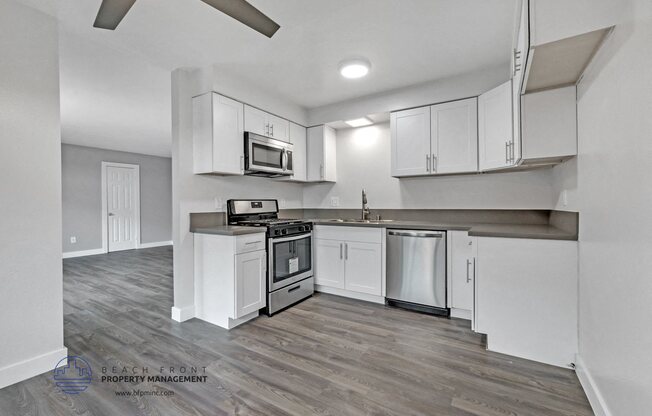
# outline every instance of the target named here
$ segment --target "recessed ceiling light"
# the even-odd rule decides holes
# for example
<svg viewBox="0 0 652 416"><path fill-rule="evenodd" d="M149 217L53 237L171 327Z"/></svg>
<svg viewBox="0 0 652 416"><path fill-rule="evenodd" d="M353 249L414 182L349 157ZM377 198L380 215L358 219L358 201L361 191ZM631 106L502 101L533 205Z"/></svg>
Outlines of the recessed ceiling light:
<svg viewBox="0 0 652 416"><path fill-rule="evenodd" d="M359 127L371 125L373 124L373 121L366 117L345 121L345 123L352 127Z"/></svg>
<svg viewBox="0 0 652 416"><path fill-rule="evenodd" d="M366 76L369 72L371 65L367 59L361 58L355 58L357 59L352 59L341 62L339 67L340 73L343 77L347 78L352 79L360 78Z"/></svg>

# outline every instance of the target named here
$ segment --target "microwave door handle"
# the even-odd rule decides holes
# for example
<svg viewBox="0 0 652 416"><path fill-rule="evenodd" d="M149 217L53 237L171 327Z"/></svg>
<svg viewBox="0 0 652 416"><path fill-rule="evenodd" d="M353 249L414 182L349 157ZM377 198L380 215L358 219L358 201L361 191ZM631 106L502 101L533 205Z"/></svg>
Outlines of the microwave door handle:
<svg viewBox="0 0 652 416"><path fill-rule="evenodd" d="M287 170L288 158L286 149L283 149L282 152L282 170L285 171Z"/></svg>

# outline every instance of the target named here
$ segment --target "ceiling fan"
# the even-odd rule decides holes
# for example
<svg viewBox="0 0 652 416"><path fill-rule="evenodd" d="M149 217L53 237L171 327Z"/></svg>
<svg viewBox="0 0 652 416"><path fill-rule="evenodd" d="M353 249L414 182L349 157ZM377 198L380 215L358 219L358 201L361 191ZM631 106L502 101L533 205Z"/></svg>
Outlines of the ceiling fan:
<svg viewBox="0 0 652 416"><path fill-rule="evenodd" d="M203 2L237 20L264 35L270 38L276 33L280 26L256 8L244 0L201 0ZM115 29L133 5L136 0L102 0L96 19L93 25L93 27L111 30Z"/></svg>

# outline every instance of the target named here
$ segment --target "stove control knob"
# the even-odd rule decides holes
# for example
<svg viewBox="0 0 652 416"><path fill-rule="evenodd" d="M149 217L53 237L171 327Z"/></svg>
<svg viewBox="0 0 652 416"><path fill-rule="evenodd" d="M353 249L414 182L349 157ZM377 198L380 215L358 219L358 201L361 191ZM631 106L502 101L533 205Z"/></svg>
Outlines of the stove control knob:
<svg viewBox="0 0 652 416"><path fill-rule="evenodd" d="M281 232L283 235L287 234L287 229L283 229L282 231L281 229Z"/></svg>
<svg viewBox="0 0 652 416"><path fill-rule="evenodd" d="M301 232L305 231L305 227L304 226L300 226L299 229L300 233Z"/></svg>
<svg viewBox="0 0 652 416"><path fill-rule="evenodd" d="M275 235L279 235L280 234L280 230L275 230L274 233Z"/></svg>

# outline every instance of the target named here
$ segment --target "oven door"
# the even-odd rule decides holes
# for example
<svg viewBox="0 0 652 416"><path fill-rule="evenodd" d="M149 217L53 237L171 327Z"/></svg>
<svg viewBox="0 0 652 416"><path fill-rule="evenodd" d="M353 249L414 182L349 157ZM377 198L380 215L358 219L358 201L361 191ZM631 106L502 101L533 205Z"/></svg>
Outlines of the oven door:
<svg viewBox="0 0 652 416"><path fill-rule="evenodd" d="M292 144L248 133L246 141L246 170L250 172L263 172L281 175L293 175L292 164Z"/></svg>
<svg viewBox="0 0 652 416"><path fill-rule="evenodd" d="M268 266L269 291L271 292L304 279L313 275L312 236L312 232L309 233L280 238L270 238L268 241L268 255L269 259Z"/></svg>

